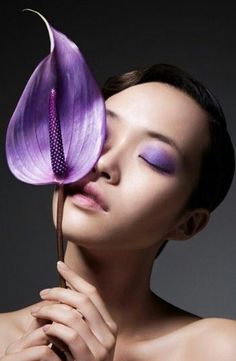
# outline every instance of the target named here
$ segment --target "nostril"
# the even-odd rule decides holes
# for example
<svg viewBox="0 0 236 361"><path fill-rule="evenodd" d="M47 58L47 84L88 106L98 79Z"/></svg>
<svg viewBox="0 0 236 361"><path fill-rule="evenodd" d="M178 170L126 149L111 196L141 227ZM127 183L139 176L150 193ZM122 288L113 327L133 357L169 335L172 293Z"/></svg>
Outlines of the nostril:
<svg viewBox="0 0 236 361"><path fill-rule="evenodd" d="M104 174L106 178L109 179L110 179L110 175L109 174L105 172L101 172L102 177Z"/></svg>

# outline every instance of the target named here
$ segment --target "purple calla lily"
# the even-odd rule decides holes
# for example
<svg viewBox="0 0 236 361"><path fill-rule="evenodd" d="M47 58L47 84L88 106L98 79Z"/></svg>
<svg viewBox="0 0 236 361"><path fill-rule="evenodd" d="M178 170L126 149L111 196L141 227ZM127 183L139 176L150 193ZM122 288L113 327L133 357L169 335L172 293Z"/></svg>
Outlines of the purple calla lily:
<svg viewBox="0 0 236 361"><path fill-rule="evenodd" d="M90 171L97 161L102 150L105 138L105 104L99 88L89 69L78 47L63 34L51 27L43 16L36 11L31 10L39 15L44 21L48 29L51 46L50 54L41 61L31 76L22 94L10 121L7 131L6 140L6 154L9 167L11 171L18 179L27 183L38 185L43 184L67 184L80 179Z"/></svg>
<svg viewBox="0 0 236 361"><path fill-rule="evenodd" d="M77 46L63 34L59 32L49 25L46 19L38 12L30 9L26 9L38 14L46 24L49 34L51 47L49 55L41 61L32 74L21 96L8 126L6 137L6 152L7 160L10 170L19 180L35 185L52 184L58 185L57 219L57 245L58 259L64 261L62 223L64 200L64 184L71 183L84 177L93 167L97 161L102 151L106 135L106 123L105 102L98 86L90 71L86 62ZM59 273L59 279L61 287L66 287L65 281Z"/></svg>

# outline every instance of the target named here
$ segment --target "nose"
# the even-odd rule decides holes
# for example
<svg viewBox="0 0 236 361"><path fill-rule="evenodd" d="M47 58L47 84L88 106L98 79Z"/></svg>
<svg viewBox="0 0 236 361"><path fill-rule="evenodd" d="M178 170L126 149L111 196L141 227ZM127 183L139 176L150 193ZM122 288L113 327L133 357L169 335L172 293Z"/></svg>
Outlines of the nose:
<svg viewBox="0 0 236 361"><path fill-rule="evenodd" d="M119 183L120 179L120 154L117 153L115 149L115 148L110 147L108 150L108 147L104 146L104 147L99 158L97 162L93 168L92 171L98 178L101 177L105 177L109 183L114 184L115 184Z"/></svg>

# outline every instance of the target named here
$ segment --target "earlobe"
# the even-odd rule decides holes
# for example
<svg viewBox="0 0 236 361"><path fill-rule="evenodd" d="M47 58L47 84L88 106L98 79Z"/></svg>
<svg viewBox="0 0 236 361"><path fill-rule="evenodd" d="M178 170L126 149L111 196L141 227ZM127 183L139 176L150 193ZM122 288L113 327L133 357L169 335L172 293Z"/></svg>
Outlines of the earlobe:
<svg viewBox="0 0 236 361"><path fill-rule="evenodd" d="M192 237L206 226L210 218L210 213L207 209L203 208L199 208L192 211L188 214L186 216L184 221L183 221L165 236L167 239L180 240L186 240Z"/></svg>

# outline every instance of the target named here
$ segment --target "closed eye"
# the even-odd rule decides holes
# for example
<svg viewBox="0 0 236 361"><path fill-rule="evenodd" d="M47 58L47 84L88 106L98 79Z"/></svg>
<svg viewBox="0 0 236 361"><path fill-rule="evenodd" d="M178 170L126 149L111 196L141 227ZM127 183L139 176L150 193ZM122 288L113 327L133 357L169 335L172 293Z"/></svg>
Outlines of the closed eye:
<svg viewBox="0 0 236 361"><path fill-rule="evenodd" d="M155 164L155 165L151 163L146 159L139 155L139 157L145 161L145 163L146 163L152 168L154 168L154 170L157 170L161 172L161 173L165 173L165 174L169 173L166 169L162 168L162 167Z"/></svg>

